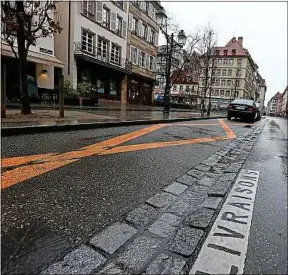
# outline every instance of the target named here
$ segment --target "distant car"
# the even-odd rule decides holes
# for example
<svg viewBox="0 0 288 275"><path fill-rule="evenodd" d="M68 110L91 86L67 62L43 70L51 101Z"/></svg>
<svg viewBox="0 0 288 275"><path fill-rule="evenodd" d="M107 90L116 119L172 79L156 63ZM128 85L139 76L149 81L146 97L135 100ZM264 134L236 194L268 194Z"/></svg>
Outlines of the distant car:
<svg viewBox="0 0 288 275"><path fill-rule="evenodd" d="M246 99L235 99L235 100L231 102L228 106L227 111L227 120L231 120L232 117L236 118L240 118L253 123L256 121L261 119L261 116L259 108L258 109L257 104L255 101Z"/></svg>

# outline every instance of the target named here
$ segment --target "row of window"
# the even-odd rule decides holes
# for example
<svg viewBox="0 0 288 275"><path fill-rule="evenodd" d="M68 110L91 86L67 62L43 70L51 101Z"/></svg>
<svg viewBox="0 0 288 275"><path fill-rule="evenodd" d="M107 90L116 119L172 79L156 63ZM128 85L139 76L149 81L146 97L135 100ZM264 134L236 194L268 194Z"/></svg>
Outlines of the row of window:
<svg viewBox="0 0 288 275"><path fill-rule="evenodd" d="M152 3L149 2L151 1L145 1L141 0L143 1L132 1L136 6L144 12L151 18L155 21L156 21L156 10Z"/></svg>
<svg viewBox="0 0 288 275"><path fill-rule="evenodd" d="M82 1L81 4L81 14L96 22L100 24L104 27L121 36L125 38L126 37L127 29L127 21L123 20L123 19L120 15L116 13L111 11L106 5L101 2L97 1Z"/></svg>
<svg viewBox="0 0 288 275"><path fill-rule="evenodd" d="M217 69L217 72L216 69L213 69L213 75L215 75L215 72L217 76L232 76L233 70L231 69L224 69L220 70L222 69ZM237 69L235 72L235 76L237 77L241 77L242 75L241 69Z"/></svg>
<svg viewBox="0 0 288 275"><path fill-rule="evenodd" d="M232 51L231 51L233 56L235 56L237 51L235 50L237 49L232 49ZM228 54L228 50L224 50L223 52L224 56L227 56ZM220 55L220 50L216 50L216 55Z"/></svg>
<svg viewBox="0 0 288 275"><path fill-rule="evenodd" d="M235 87L236 84L236 87L240 87L240 81L238 79L234 80L228 79L222 79L220 82L220 79L215 79L217 80L212 80L212 85L216 86L220 86ZM203 85L203 87L205 83L205 79L204 81L202 80Z"/></svg>
<svg viewBox="0 0 288 275"><path fill-rule="evenodd" d="M146 24L139 20L134 16L130 13L129 16L129 30L134 33L138 36L150 43L154 45L156 45L157 39L156 31L152 28Z"/></svg>
<svg viewBox="0 0 288 275"><path fill-rule="evenodd" d="M217 65L221 66L221 65L225 66L225 65L229 66L233 66L234 64L234 59L215 59L215 65ZM237 66L242 66L242 59L237 59Z"/></svg>
<svg viewBox="0 0 288 275"><path fill-rule="evenodd" d="M230 97L231 96L234 98L238 98L239 94L239 92L238 91L234 91L226 90L227 91L221 90L213 90L212 88L211 93L211 95L214 96Z"/></svg>
<svg viewBox="0 0 288 275"><path fill-rule="evenodd" d="M93 33L87 30L83 29L82 32L82 49L83 51L92 55L97 55L97 57L102 59L108 62L111 62L116 64L120 64L121 56L121 47L118 45L100 36L98 36L96 45L96 35Z"/></svg>
<svg viewBox="0 0 288 275"><path fill-rule="evenodd" d="M130 59L132 64L141 66L139 67L145 68L151 71L156 71L156 58L133 46L130 46Z"/></svg>
<svg viewBox="0 0 288 275"><path fill-rule="evenodd" d="M190 86L191 85L186 85L185 87L185 91L190 91L194 94L198 93L197 92L197 88L196 87L192 85ZM184 90L184 86L182 85L173 85L173 91L178 91L176 90L182 91Z"/></svg>

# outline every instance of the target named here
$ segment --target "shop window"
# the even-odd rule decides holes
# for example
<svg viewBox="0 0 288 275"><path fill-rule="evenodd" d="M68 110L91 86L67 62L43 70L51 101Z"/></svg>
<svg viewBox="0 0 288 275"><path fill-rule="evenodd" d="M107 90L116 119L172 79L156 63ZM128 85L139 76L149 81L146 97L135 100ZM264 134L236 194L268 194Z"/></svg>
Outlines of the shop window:
<svg viewBox="0 0 288 275"><path fill-rule="evenodd" d="M120 64L120 59L121 47L112 43L111 52L111 62L113 63Z"/></svg>
<svg viewBox="0 0 288 275"><path fill-rule="evenodd" d="M103 83L105 82L99 79L97 81L97 93L102 94L106 93L105 92L104 86L105 84Z"/></svg>
<svg viewBox="0 0 288 275"><path fill-rule="evenodd" d="M86 30L83 29L82 32L82 50L85 52L92 54L96 53L94 52L95 34Z"/></svg>
<svg viewBox="0 0 288 275"><path fill-rule="evenodd" d="M112 95L116 96L117 94L117 85L115 80L111 79L110 82L110 95Z"/></svg>

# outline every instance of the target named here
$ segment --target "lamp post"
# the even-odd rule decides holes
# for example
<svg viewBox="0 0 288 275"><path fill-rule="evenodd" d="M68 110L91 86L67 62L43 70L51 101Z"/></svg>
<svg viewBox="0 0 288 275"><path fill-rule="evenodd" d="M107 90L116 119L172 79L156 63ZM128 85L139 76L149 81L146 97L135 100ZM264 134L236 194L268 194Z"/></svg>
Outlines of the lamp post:
<svg viewBox="0 0 288 275"><path fill-rule="evenodd" d="M180 30L180 31L177 36L177 41L174 40L174 34L173 32L170 36L168 33L167 18L167 16L163 7L161 9L157 11L156 16L156 20L159 27L165 37L167 42L166 55L166 68L165 76L166 80L164 96L164 108L163 112L165 113L169 113L170 105L170 95L171 83L170 79L171 73L171 67L172 61L173 49L178 46L178 47L183 48L186 43L187 38L183 30Z"/></svg>

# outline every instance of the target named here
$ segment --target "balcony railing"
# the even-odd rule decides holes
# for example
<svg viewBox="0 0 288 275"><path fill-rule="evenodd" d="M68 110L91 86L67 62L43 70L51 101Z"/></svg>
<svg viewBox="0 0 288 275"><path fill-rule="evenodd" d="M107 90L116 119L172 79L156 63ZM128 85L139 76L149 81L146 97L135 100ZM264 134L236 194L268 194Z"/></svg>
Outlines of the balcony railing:
<svg viewBox="0 0 288 275"><path fill-rule="evenodd" d="M99 51L98 51L97 47L79 42L74 42L74 55L80 57L85 57L90 59L91 61L101 65L128 73L132 73L132 64L129 60L122 58L115 54L107 52Z"/></svg>

